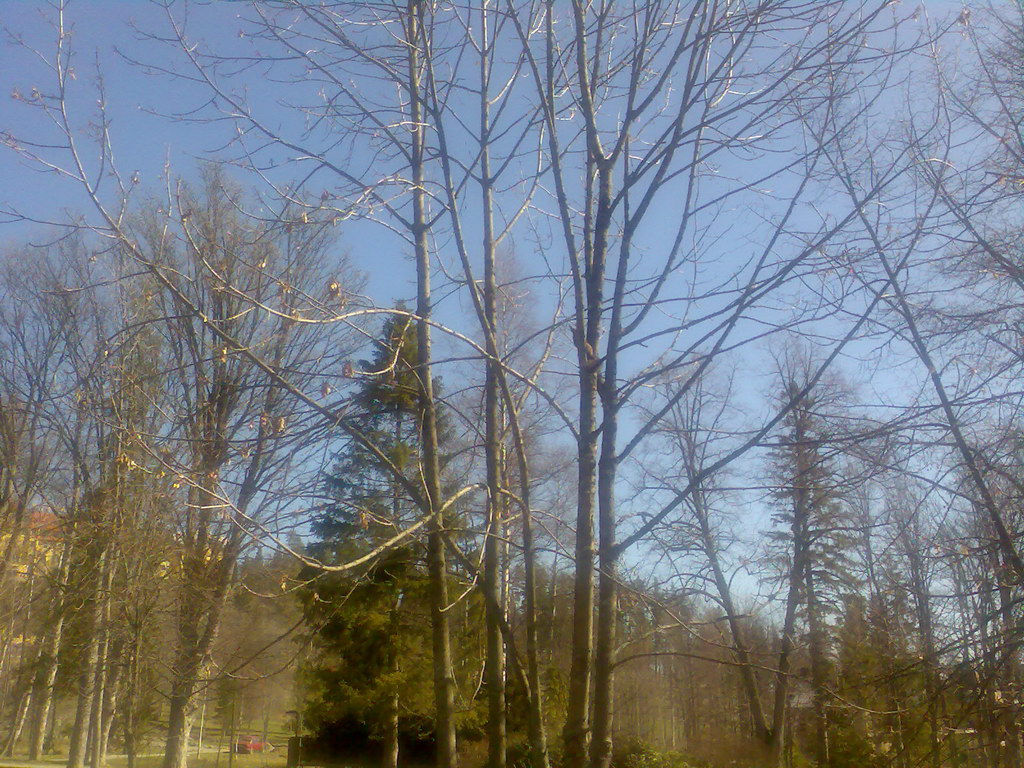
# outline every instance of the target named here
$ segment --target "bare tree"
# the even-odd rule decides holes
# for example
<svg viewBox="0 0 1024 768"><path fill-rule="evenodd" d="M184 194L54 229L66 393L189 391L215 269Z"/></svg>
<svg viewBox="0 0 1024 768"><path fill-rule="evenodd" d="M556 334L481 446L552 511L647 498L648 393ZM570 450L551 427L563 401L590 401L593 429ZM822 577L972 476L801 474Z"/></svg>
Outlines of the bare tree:
<svg viewBox="0 0 1024 768"><path fill-rule="evenodd" d="M343 339L329 332L331 327L302 321L332 296L331 285L344 278L343 269L324 270L323 259L330 242L326 222L287 224L288 213L250 224L242 217L242 195L218 170L208 169L201 191L181 187L167 214L152 213L137 224L136 255L166 280L162 284L148 277L144 282L160 310L155 313L167 368L159 374L174 383L161 406L171 418L167 430L149 447L183 488L176 654L172 677L166 765L183 765L190 718L241 554L267 531L280 534L280 516L289 514L289 498L311 478L298 457L326 433L321 419L279 386L275 380L236 351L241 348L257 351L272 369L288 371L295 386L310 388L332 381L331 362L345 354Z"/></svg>
<svg viewBox="0 0 1024 768"><path fill-rule="evenodd" d="M167 8L168 32L149 36L174 48L178 64L157 67L194 81L211 96L194 120L228 119L237 130L223 155L261 177L274 203L251 206L215 179L198 195L178 186L145 221L134 217L136 186L108 165L112 140L100 93L98 160L88 160L68 109L71 68L63 5L58 8L54 91L24 101L57 126L59 142L43 146L8 137L25 158L64 173L84 189L98 216L97 231L144 274L135 284L152 292L168 391L153 405L166 419L143 445L179 482L182 513L177 645L166 767L182 766L189 721L240 554L256 536L283 546L273 515L293 512L305 477L292 479L304 446L337 427L375 452L338 402L316 397L333 357L312 352L326 335L359 319L338 305L344 290L323 273L304 271L297 254L314 245L302 235L354 217L373 222L414 260L416 312L395 314L416 323L423 474L413 480L393 471L420 511L427 538L431 581L438 765L457 763L448 556L477 576L448 525L448 511L460 495L442 487L434 381L447 353L470 356L484 368L484 470L487 501L480 586L486 601L491 766L505 762L505 654L527 691L530 744L537 767L547 762L536 609L537 552L528 446L520 416L524 391L548 405L575 451L573 622L564 751L569 768L607 768L611 760L623 556L659 532L684 504L694 513L706 558L718 557L707 510L709 486L816 396L825 375L899 291L907 256L851 279L850 229L873 233L875 204L908 172L905 158L853 185L842 143L872 112L904 57L922 44L887 2L607 2L497 1L469 9L421 0L389 3L255 3L244 10L244 39L257 53L235 56L196 44L173 7ZM814 327L821 360L718 456L690 465L683 483L620 499L628 471L719 359L758 369L757 345L769 336ZM556 319L541 333L549 342L524 369L502 347L498 269L502 243L536 249L536 303ZM502 544L512 507L520 509L525 565L526 661L519 662L502 587ZM779 739L788 670L779 663L773 723L766 722L737 606L725 606L749 712L762 739ZM292 93L306 123L274 121L230 80L263 67ZM435 304L445 295L466 296L474 311L474 331L441 326ZM816 594L814 569L795 556L784 636L792 635L800 594ZM711 565L720 601L731 602L722 568ZM818 203L838 180L848 195L824 208ZM519 487L501 453L510 434ZM657 382L665 384L655 405L640 397ZM281 180L280 153L296 184ZM375 451L382 466L394 471L385 452ZM817 662L825 656L817 626Z"/></svg>

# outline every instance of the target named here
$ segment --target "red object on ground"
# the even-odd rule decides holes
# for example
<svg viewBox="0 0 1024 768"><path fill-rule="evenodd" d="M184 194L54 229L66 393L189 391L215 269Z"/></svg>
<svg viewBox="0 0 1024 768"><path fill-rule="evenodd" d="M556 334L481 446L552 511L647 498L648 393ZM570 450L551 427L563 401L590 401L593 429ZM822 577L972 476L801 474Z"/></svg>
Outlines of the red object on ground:
<svg viewBox="0 0 1024 768"><path fill-rule="evenodd" d="M239 736L235 743L235 753L246 754L262 752L272 749L271 745L260 738L256 736Z"/></svg>

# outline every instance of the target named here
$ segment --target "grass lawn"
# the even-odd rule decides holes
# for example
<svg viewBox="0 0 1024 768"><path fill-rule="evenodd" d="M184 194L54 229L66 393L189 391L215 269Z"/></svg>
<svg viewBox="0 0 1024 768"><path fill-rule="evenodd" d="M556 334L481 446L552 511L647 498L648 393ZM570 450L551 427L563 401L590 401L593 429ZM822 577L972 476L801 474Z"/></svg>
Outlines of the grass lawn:
<svg viewBox="0 0 1024 768"><path fill-rule="evenodd" d="M287 748L279 748L270 752L251 754L236 754L232 757L226 750L216 752L212 750L205 751L197 758L194 753L189 755L188 762L189 768L228 768L230 764L235 768L283 768L286 764ZM148 755L136 757L136 768L159 768L162 761L162 755ZM107 761L108 768L127 768L127 759L123 756L110 756Z"/></svg>
<svg viewBox="0 0 1024 768"><path fill-rule="evenodd" d="M188 768L256 768L284 768L287 761L287 748L281 748L264 753L248 754L236 754L232 757L226 749L218 752L212 748L206 748L199 758L192 751L188 759ZM137 756L135 762L136 768L160 768L162 761L162 754L147 754ZM66 755L49 755L31 765L58 768L66 763ZM123 755L109 755L106 762L107 768L127 768L127 758ZM7 766L19 766L29 763L23 757L0 758L0 768Z"/></svg>

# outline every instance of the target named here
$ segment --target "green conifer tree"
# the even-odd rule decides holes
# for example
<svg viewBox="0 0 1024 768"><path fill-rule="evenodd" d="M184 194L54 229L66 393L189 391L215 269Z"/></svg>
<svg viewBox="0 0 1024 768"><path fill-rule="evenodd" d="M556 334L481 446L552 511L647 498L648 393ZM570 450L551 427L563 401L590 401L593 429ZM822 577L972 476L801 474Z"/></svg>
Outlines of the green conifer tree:
<svg viewBox="0 0 1024 768"><path fill-rule="evenodd" d="M405 546L389 549L355 576L331 574L317 576L303 592L303 607L312 635L313 656L304 670L309 697L307 713L314 724L340 724L365 734L381 745L382 768L396 767L400 732L410 737L427 736L433 727L428 589L424 545L412 539ZM309 547L314 555L326 563L345 562L379 546L422 516L422 504L407 488L421 485L420 431L422 427L415 324L406 316L396 315L387 319L370 360L360 362L362 380L355 396L357 411L352 421L363 439L349 439L337 454L334 465L324 481L327 500L313 527L317 540Z"/></svg>

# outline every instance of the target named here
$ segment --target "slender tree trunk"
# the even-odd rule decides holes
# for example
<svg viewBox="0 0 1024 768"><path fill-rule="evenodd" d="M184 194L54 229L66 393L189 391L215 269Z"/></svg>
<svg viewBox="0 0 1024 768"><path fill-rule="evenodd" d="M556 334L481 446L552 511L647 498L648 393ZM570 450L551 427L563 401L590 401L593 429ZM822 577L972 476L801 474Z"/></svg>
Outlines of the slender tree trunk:
<svg viewBox="0 0 1024 768"><path fill-rule="evenodd" d="M101 768L103 755L103 704L107 694L107 688L111 646L110 633L111 569L108 560L104 567L101 598L101 621L98 633L99 640L95 676L89 715L89 735L87 746L91 768Z"/></svg>
<svg viewBox="0 0 1024 768"><path fill-rule="evenodd" d="M495 248L493 226L493 194L490 162L489 75L489 8L485 0L480 8L480 62L481 92L480 115L482 219L483 223L482 244L484 263L484 320L487 352L485 388L485 449L487 484L487 532L484 544L484 569L483 588L488 595L485 602L486 620L486 646L485 675L488 705L488 767L504 768L506 759L505 651L500 623L505 619L501 585L501 542L504 535L501 456L502 432L499 404L499 379L501 374L497 338L497 290L495 270Z"/></svg>
<svg viewBox="0 0 1024 768"><path fill-rule="evenodd" d="M237 727L237 693L233 692L232 694L229 724L228 729L228 768L234 768L237 751L236 731Z"/></svg>
<svg viewBox="0 0 1024 768"><path fill-rule="evenodd" d="M32 702L33 691L31 686L27 686L23 692L19 700L3 752L5 756L13 755L15 746L22 733Z"/></svg>
<svg viewBox="0 0 1024 768"><path fill-rule="evenodd" d="M505 619L500 585L501 573L501 539L504 527L502 517L503 501L500 484L500 436L496 380L493 361L489 361L486 400L486 435L488 498L487 536L484 545L484 590L488 593L485 605L486 617L486 646L485 677L487 688L488 710L488 765L492 768L504 768L506 747L505 698L505 650L500 623Z"/></svg>
<svg viewBox="0 0 1024 768"><path fill-rule="evenodd" d="M33 705L30 719L28 752L30 760L35 761L41 759L47 729L48 719L52 706L58 669L58 657L61 645L66 618L65 596L70 566L72 537L69 535L62 550L55 593L53 611L53 623L41 644L33 686Z"/></svg>
<svg viewBox="0 0 1024 768"><path fill-rule="evenodd" d="M470 287L470 294L484 335L487 358L485 397L494 397L484 406L487 413L496 414L499 393L504 403L512 433L521 483L519 500L522 522L524 569L524 614L526 629L526 664L516 652L505 615L507 600L507 542L498 545L501 562L505 564L496 600L485 562L482 586L487 605L490 658L497 659L495 650L500 639L505 639L499 684L497 663L485 674L495 695L489 704L489 721L494 724L489 740L490 762L501 765L507 748L505 705L499 706L498 686L505 686L508 657L512 660L516 672L522 675L528 695L528 736L534 768L547 768L548 760L538 656L536 594L536 557L533 538L529 464L518 417L518 403L509 386L500 352L495 271L494 190L501 170L492 176L490 151L492 130L490 112L492 103L489 89L495 37L490 30L491 18L503 16L503 11L495 11L490 0L482 0L480 7L479 64L480 86L480 171L478 175L482 205L482 250L485 268L483 291L478 291L460 222L457 186L451 174L450 154L442 122L437 125L440 158L453 224L453 233ZM490 503L500 503L499 511L507 509L507 502L500 495L503 474L496 482L492 471L488 480ZM493 461L505 472L503 436L485 439L490 457L501 453L501 459ZM432 64L428 58L426 62L434 109L442 113L446 108L438 102ZM495 537L491 529L494 518L489 507L488 537ZM506 424L496 416L492 424ZM485 551L485 558L494 555Z"/></svg>
<svg viewBox="0 0 1024 768"><path fill-rule="evenodd" d="M532 525L532 511L529 507L530 503L530 496L524 484L523 496L524 510L522 525L524 553L524 608L526 615L527 675L530 685L532 698L528 716L528 737L531 748L531 765L535 768L548 768L549 761L544 720L543 697L540 674L538 631L538 615L536 593L536 579L537 567ZM554 620L554 606L552 612L552 623ZM524 483L529 484L527 478ZM523 463L525 468L525 455Z"/></svg>
<svg viewBox="0 0 1024 768"><path fill-rule="evenodd" d="M95 679L95 670L99 654L98 641L95 637L88 641L82 670L79 675L78 693L74 721L69 742L67 762L67 768L84 768L86 762L89 720Z"/></svg>
<svg viewBox="0 0 1024 768"><path fill-rule="evenodd" d="M820 768L830 765L827 740L828 730L827 703L827 664L823 620L815 582L812 564L807 562L805 573L805 585L807 616L809 631L808 651L813 689L814 711L813 715L815 728L814 752L816 764Z"/></svg>
<svg viewBox="0 0 1024 768"><path fill-rule="evenodd" d="M397 768L399 757L399 698L398 693L389 694L385 714L383 719L384 731L384 736L382 748L381 768Z"/></svg>
<svg viewBox="0 0 1024 768"><path fill-rule="evenodd" d="M528 722L527 726L532 768L548 768L549 760L544 722L544 709L540 670L540 645L538 640L537 565L533 528L533 516L529 461L518 415L503 372L498 370L503 396L509 415L521 485L520 490L524 567L524 605L526 632L527 662L525 673L529 692ZM552 596L551 639L554 639L554 606L555 592ZM512 639L507 637L506 642L512 644ZM553 580L555 563L552 562Z"/></svg>
<svg viewBox="0 0 1024 768"><path fill-rule="evenodd" d="M99 747L99 765L105 765L109 742L121 687L123 668L120 657L121 645L117 643L108 657L107 678L102 701Z"/></svg>
<svg viewBox="0 0 1024 768"><path fill-rule="evenodd" d="M33 698L33 668L25 660L28 653L26 639L29 635L32 621L32 608L34 600L34 588L36 563L34 557L29 564L28 580L23 589L25 609L22 616L22 624L20 633L22 640L18 655L18 666L17 673L11 676L11 685L13 690L18 691L15 710L6 742L3 746L3 754L11 755L21 735ZM0 574L0 594L3 593L3 578ZM16 615L18 611L12 613L12 627ZM16 596L15 601L20 602Z"/></svg>
<svg viewBox="0 0 1024 768"><path fill-rule="evenodd" d="M108 645L106 639L102 637L98 642L97 659L94 672L94 681L89 706L86 747L87 761L90 768L100 768L100 746L102 727L102 704L106 688L106 672Z"/></svg>
<svg viewBox="0 0 1024 768"><path fill-rule="evenodd" d="M107 554L105 550L97 555L95 560L96 580L86 631L87 645L80 673L75 715L68 751L67 768L85 768L90 730L90 717L96 680L96 673L99 660L104 601L102 596L106 571L105 565Z"/></svg>
<svg viewBox="0 0 1024 768"><path fill-rule="evenodd" d="M1015 694L1019 689L1017 652L1020 646L1019 627L1014 610L1017 603L1012 592L1014 572L1011 564L1005 556L996 556L1000 622L1000 635L999 684L1003 694L999 715L1002 752L1006 766L1021 766L1021 734L1019 722L1019 705L1015 703Z"/></svg>
<svg viewBox="0 0 1024 768"><path fill-rule="evenodd" d="M11 647L15 632L15 624L16 612L12 612L5 632L0 632L0 637L3 641L0 645L0 712L5 711L10 688L14 677L10 672L9 668L11 663Z"/></svg>
<svg viewBox="0 0 1024 768"><path fill-rule="evenodd" d="M136 634L135 643L130 643L129 654L127 661L127 678L125 684L125 693L122 706L122 721L127 768L136 768L137 741L136 722L136 698L138 694L139 682L139 638Z"/></svg>
<svg viewBox="0 0 1024 768"><path fill-rule="evenodd" d="M591 748L591 768L611 768L612 750L616 634L619 621L618 598L618 565L620 554L617 538L616 484L619 464L618 419L621 404L619 400L619 352L623 331L623 315L630 264L631 243L627 226L620 244L611 305L611 314L603 364L604 376L596 381L601 404L601 446L598 466L599 570L598 618L594 672L594 727ZM602 364L599 349L601 316L605 309L604 286L612 220L613 174L614 158L606 158L592 126L588 130L588 155L596 171L597 185L597 202L593 220L593 238L592 255L586 277L587 308L591 317L596 317L589 341L587 365L599 370ZM577 44L582 46L582 21L576 4ZM584 61L581 49L577 54L578 62Z"/></svg>
<svg viewBox="0 0 1024 768"><path fill-rule="evenodd" d="M787 727L788 698L789 690L789 674L791 663L791 655L795 645L796 618L800 600L801 587L798 569L803 567L803 556L799 551L795 551L793 564L790 571L790 578L774 683L773 709L770 748L776 763L781 763L784 738ZM794 544L794 548L802 547L802 536Z"/></svg>
<svg viewBox="0 0 1024 768"><path fill-rule="evenodd" d="M597 456L595 427L596 417L596 375L584 373L581 377L580 412L580 429L577 447L578 486L574 557L575 561L570 672L566 721L563 730L564 759L566 768L581 768L585 765L589 717L591 665L593 626L593 506Z"/></svg>
<svg viewBox="0 0 1024 768"><path fill-rule="evenodd" d="M905 542L906 555L910 565L910 578L919 630L921 634L924 654L924 677L928 725L929 729L929 757L931 768L940 768L941 760L941 737L939 731L938 717L940 692L936 672L937 661L934 634L932 623L932 607L922 554L919 548L924 544L917 525L917 519L912 519L908 525L908 530L912 530L914 534L912 538Z"/></svg>
<svg viewBox="0 0 1024 768"><path fill-rule="evenodd" d="M44 740L43 749L44 753L53 753L56 741L56 737L59 723L64 721L59 716L55 701L51 706L49 714L46 736Z"/></svg>
<svg viewBox="0 0 1024 768"><path fill-rule="evenodd" d="M179 610L179 645L170 695L163 768L184 768L187 764L188 741L196 702L195 698L215 639L219 630L224 607L231 584L237 553L238 539L234 538L227 543L220 563L214 564L212 574L205 572L212 565L205 562L205 548L200 548L196 556L201 561L194 563L195 583L187 583ZM208 584L213 594L205 593L201 584Z"/></svg>
<svg viewBox="0 0 1024 768"><path fill-rule="evenodd" d="M566 768L581 768L586 765L592 671L594 591L594 521L595 487L597 483L599 431L597 425L597 406L599 383L597 350L600 344L603 264L595 263L592 252L588 257L582 292L578 297L577 322L582 324L575 333L579 369L580 399L579 437L577 442L578 482L575 545L575 564L571 660L567 714L563 735ZM614 589L606 582L605 598L614 597ZM602 694L609 693L606 677ZM602 716L610 717L610 711L603 711Z"/></svg>
<svg viewBox="0 0 1024 768"><path fill-rule="evenodd" d="M430 318L432 313L431 271L425 186L425 114L421 81L421 56L429 56L429 37L424 22L427 4L422 0L407 0L406 39L408 46L413 217L412 229L417 273L417 312L418 372L420 379L420 404L422 415L422 463L427 506L431 519L428 535L428 571L431 614L437 757L438 768L454 768L458 764L455 725L455 683L451 656L448 605L447 567L444 540L445 523L441 514L442 503L436 405L433 392Z"/></svg>
<svg viewBox="0 0 1024 768"><path fill-rule="evenodd" d="M709 564L717 591L726 615L732 641L732 651L739 665L741 689L745 697L750 714L752 727L757 741L769 746L772 738L771 730L768 726L748 648L743 627L738 617L732 598L730 584L722 567L715 538L712 532L702 489L698 486L691 495L701 534L702 548Z"/></svg>
<svg viewBox="0 0 1024 768"><path fill-rule="evenodd" d="M386 694L382 724L382 729L384 736L382 745L381 768L398 768L399 752L399 732L400 696L398 691L393 691ZM398 654L393 645L388 648L388 662L389 670L396 680L400 669L400 662ZM400 603L397 597L391 607L389 619L393 636L397 631ZM396 521L399 504L399 496L396 490L393 496L393 502Z"/></svg>
<svg viewBox="0 0 1024 768"><path fill-rule="evenodd" d="M613 160L605 156L597 128L587 49L587 24L582 3L572 3L575 65L580 97L579 108L586 122L586 170L587 198L584 206L582 271L576 254L569 253L573 271L578 375L580 389L579 462L573 650L567 719L565 729L565 755L567 768L582 768L586 760L587 711L593 662L593 729L590 753L591 768L607 768L611 760L614 654L616 627L618 620L616 518L614 487L618 463L616 439L618 409L617 356L628 245L623 245L616 280L610 332L604 362L604 380L600 377L603 315L605 311L605 281L613 207ZM593 534L595 484L599 518L599 591L596 659L589 658L593 641ZM555 3L548 2L547 17L549 84L554 82L552 66ZM600 397L603 421L598 428L596 409ZM561 206L563 218L569 213Z"/></svg>
<svg viewBox="0 0 1024 768"><path fill-rule="evenodd" d="M617 412L614 370L609 352L608 372L602 393L604 419L601 452L598 474L599 545L598 616L594 670L594 723L590 758L591 768L610 768L612 755L615 650L618 621L617 580L618 553L616 549L616 518L614 489L617 460Z"/></svg>
<svg viewBox="0 0 1024 768"><path fill-rule="evenodd" d="M787 598L775 680L771 741L769 746L777 764L783 756L782 748L786 736L791 655L794 648L797 613L810 563L810 534L809 529L812 500L812 494L809 486L811 462L807 455L807 442L809 438L806 410L796 406L793 411L794 423L792 441L795 451L794 464L787 482L792 489L793 497L790 539L792 543L792 560L790 565Z"/></svg>

